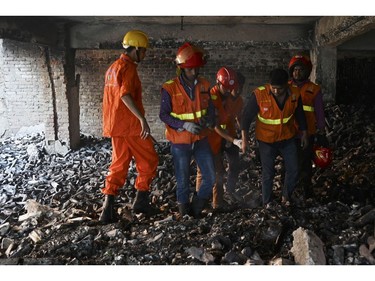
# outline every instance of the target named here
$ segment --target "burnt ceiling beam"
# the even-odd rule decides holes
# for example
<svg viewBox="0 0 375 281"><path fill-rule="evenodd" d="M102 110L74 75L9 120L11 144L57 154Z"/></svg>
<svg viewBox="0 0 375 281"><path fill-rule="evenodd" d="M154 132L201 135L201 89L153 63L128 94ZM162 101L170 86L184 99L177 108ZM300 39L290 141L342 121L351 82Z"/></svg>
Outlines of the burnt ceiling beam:
<svg viewBox="0 0 375 281"><path fill-rule="evenodd" d="M59 34L61 29L59 27L56 23L52 22L46 17L18 16L7 16L5 17L0 17L0 38L5 39L9 39L23 42L32 43L53 47L57 47L59 44Z"/></svg>
<svg viewBox="0 0 375 281"><path fill-rule="evenodd" d="M329 16L327 17L322 17L317 23L315 29L315 39L317 46L323 46L336 47L360 35L362 35L374 29L375 29L375 16Z"/></svg>

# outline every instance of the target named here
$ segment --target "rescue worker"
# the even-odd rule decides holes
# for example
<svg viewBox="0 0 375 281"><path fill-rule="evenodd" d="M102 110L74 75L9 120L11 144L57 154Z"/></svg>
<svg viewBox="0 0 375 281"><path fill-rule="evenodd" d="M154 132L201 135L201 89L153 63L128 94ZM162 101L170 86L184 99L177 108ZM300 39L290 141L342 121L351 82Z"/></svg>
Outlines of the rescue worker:
<svg viewBox="0 0 375 281"><path fill-rule="evenodd" d="M273 206L273 182L275 174L275 159L280 153L283 158L285 167L285 176L284 185L282 191L282 204L289 206L291 203L291 197L297 183L298 177L298 164L297 149L295 139L297 131L294 120L298 120L299 128L302 134L301 143L305 149L308 144L306 121L303 111L301 100L298 87L288 84L288 72L282 69L275 69L270 72L269 83L254 90L252 94L247 99L244 108L241 121L242 143L242 151L245 152L248 144L248 132L252 121L256 115L255 132L255 136L259 144L259 150L262 169L262 193L263 205L267 208Z"/></svg>
<svg viewBox="0 0 375 281"><path fill-rule="evenodd" d="M325 116L324 111L323 98L320 86L310 81L309 78L312 68L312 64L310 58L305 55L294 55L289 62L289 72L291 79L289 80L289 84L296 86L300 89L300 93L307 124L307 129L309 140L309 146L305 149L301 149L300 140L300 132L298 136L297 142L299 161L299 184L303 188L305 199L313 197L313 192L311 178L312 180L312 170L313 148L315 137L325 137Z"/></svg>
<svg viewBox="0 0 375 281"><path fill-rule="evenodd" d="M164 83L161 90L161 104L159 117L165 123L166 129L166 138L171 142L171 153L173 158L177 187L176 193L179 212L182 216L187 214L192 215L196 218L200 217L202 212L212 195L212 190L215 180L215 174L213 158L209 145L207 137L209 131L214 126L214 109L210 97L210 83L204 78L199 76L199 71L206 63L204 51L190 43L186 42L178 49L175 61L177 66L177 77ZM190 164L193 157L197 165L202 170L202 182L199 191L193 195L190 203Z"/></svg>
<svg viewBox="0 0 375 281"><path fill-rule="evenodd" d="M216 116L216 125L213 132L209 134L208 139L214 158L216 173L216 181L213 190L212 208L217 211L224 210L224 187L223 189L225 171L224 162L224 153L228 161L228 171L227 182L225 192L226 197L232 202L236 202L239 198L235 193L236 182L238 181L240 157L239 159L239 151L242 147L240 138L237 138L237 127L239 130L239 121L243 106L243 100L240 94L243 88L245 80L243 75L239 73L239 76L231 67L221 67L217 73L216 78L216 85L210 90L211 98L215 108ZM201 182L201 172L197 168L197 176L196 187L198 191Z"/></svg>
<svg viewBox="0 0 375 281"><path fill-rule="evenodd" d="M155 176L158 163L158 156L154 148L153 142L150 136L150 128L145 117L145 112L142 101L142 88L137 69L138 64L146 57L146 51L149 46L148 36L144 32L137 30L132 30L127 32L123 39L123 45L125 52L106 70L103 103L103 137L111 137L112 145L112 162L109 168L109 172L106 178L104 187L101 191L105 196L102 212L100 216L100 221L104 223L114 222L115 218L114 204L115 196L119 194L119 189L123 186L126 181L130 162L134 157L136 168L138 175L135 183L136 195L132 207L134 213L143 213L147 215L151 215L157 210L150 206L150 184Z"/></svg>

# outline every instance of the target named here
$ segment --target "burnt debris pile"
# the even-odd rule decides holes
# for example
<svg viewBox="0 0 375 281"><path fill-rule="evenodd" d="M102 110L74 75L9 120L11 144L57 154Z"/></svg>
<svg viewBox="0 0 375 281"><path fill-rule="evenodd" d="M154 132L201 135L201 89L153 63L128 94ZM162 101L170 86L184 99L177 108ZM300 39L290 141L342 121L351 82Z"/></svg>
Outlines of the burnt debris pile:
<svg viewBox="0 0 375 281"><path fill-rule="evenodd" d="M116 202L120 219L117 223L101 225L98 221L103 199L100 192L111 160L111 149L110 140L82 136L82 147L78 150L57 154L47 154L43 135L37 134L19 138L0 139L0 264L234 264L248 265L267 264L375 264L375 242L374 231L375 211L374 198L375 140L374 109L361 105L328 105L326 109L329 141L335 153L332 165L325 170L314 168L314 198L305 200L297 187L295 194L295 204L288 208L280 204L280 198L276 198L276 204L267 210L261 206L260 189L260 178L261 172L254 144L250 152L241 156L241 171L237 185L236 200L227 197L227 210L219 213L207 208L203 218L198 220L188 216L178 217L175 193L176 185L168 143L155 144L160 157L157 175L153 183L152 200L162 212L154 217L149 218L131 213L131 204L135 194L133 185L137 173L133 164L129 170L128 180ZM280 196L281 178L279 174L275 180L275 194ZM192 175L192 190L196 181ZM195 167L192 162L192 170L194 175ZM280 159L277 168L281 170Z"/></svg>

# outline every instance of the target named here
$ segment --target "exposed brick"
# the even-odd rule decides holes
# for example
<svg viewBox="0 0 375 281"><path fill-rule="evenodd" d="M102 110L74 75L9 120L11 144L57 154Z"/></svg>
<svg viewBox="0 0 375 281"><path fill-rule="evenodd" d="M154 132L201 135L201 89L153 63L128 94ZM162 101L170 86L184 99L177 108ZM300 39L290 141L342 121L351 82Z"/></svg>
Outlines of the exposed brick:
<svg viewBox="0 0 375 281"><path fill-rule="evenodd" d="M64 53L59 50L49 50L50 62L50 74L46 60L45 48L29 43L23 43L10 40L0 40L0 63L2 75L0 97L1 106L6 112L0 116L0 136L5 128L8 133L16 133L21 126L33 126L40 123L45 123L47 139L53 140L55 129L57 129L59 141L69 142L69 132L68 105L64 72ZM286 67L290 58L297 50L291 50L289 45L285 43L246 42L242 43L224 42L201 42L197 44L202 46L209 52L210 58L206 66L201 69L201 75L207 78L211 83L215 83L216 71L223 66L230 66L242 72L247 78L248 89L252 89L266 82L269 71L276 67ZM105 72L112 62L120 56L122 50L76 50L76 74L80 74L79 102L80 106L80 129L82 133L94 135L98 137L102 136L102 100ZM165 140L165 128L159 117L160 90L163 83L176 76L176 69L173 63L176 50L176 43L158 40L158 44L154 48L149 50L144 61L140 63L138 69L143 88L143 98L146 114L154 137L159 140ZM53 82L56 102L57 125L54 120L52 87L50 77L51 73Z"/></svg>

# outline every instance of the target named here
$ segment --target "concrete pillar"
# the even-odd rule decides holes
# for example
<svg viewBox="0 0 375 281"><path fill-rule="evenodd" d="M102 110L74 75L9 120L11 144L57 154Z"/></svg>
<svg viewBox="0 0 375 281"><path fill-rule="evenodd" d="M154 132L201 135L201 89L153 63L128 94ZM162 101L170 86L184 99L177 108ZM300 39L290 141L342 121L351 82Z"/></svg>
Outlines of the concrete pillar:
<svg viewBox="0 0 375 281"><path fill-rule="evenodd" d="M313 65L313 69L310 77L311 81L312 81L320 85L322 89L323 97L324 101L334 102L336 97L336 85L337 63L337 48L328 46L322 47L314 46L311 52L311 58Z"/></svg>

